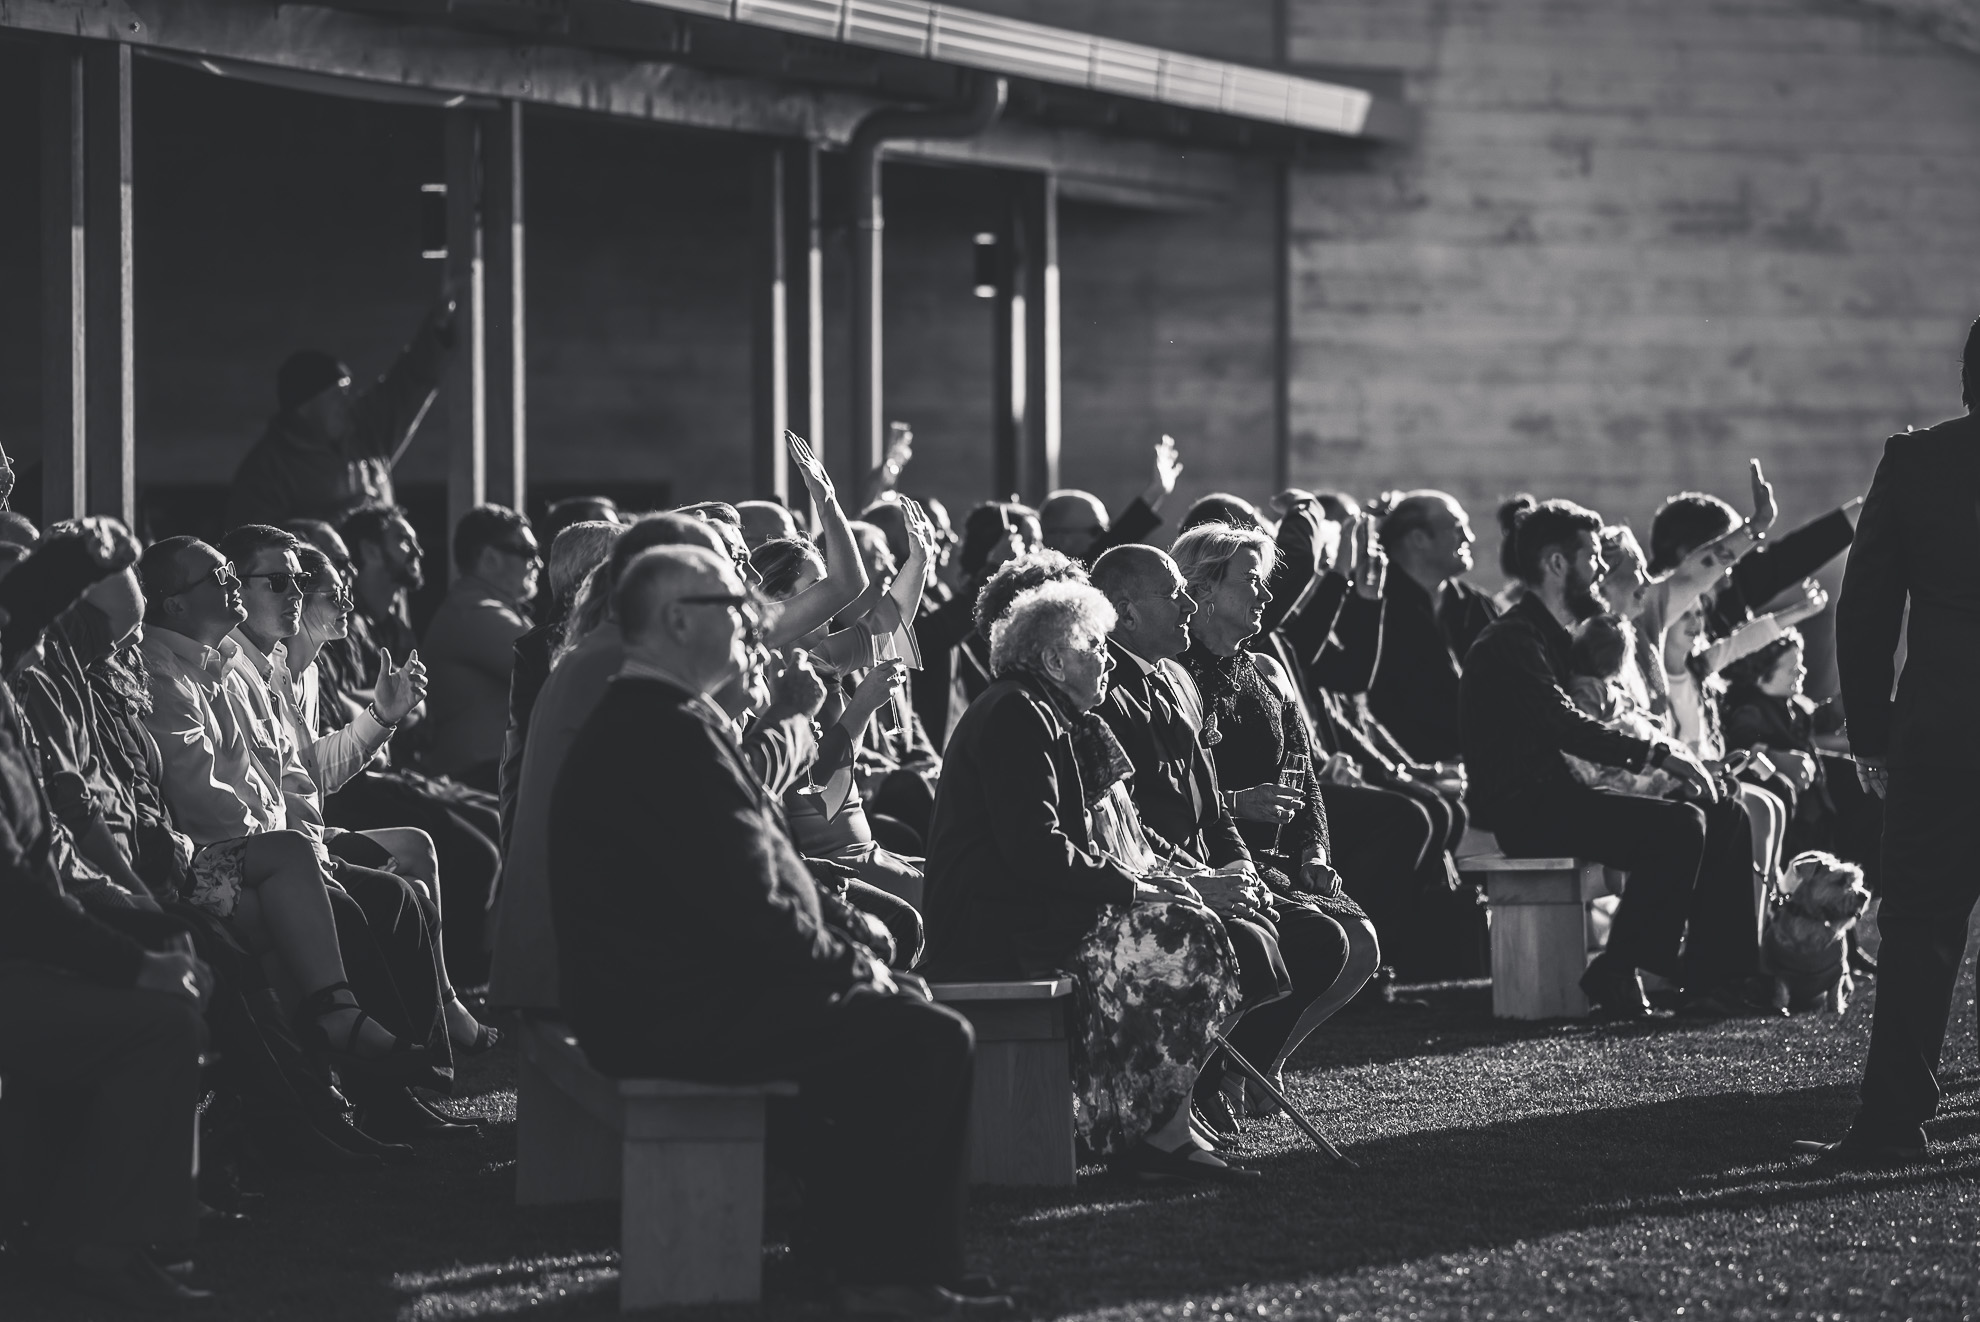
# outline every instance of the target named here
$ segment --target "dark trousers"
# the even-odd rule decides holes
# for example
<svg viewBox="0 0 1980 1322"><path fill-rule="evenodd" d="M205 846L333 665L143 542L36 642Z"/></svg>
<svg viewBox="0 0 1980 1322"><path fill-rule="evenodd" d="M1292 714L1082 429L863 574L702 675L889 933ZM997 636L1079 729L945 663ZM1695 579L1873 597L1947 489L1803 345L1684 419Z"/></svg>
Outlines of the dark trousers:
<svg viewBox="0 0 1980 1322"><path fill-rule="evenodd" d="M444 984L433 938L439 920L402 877L337 860L334 876L344 895L331 891L332 906L347 976L362 1007L393 1035L433 1049L440 1061L432 1086L443 1091L451 1087L451 1040L447 1031L442 994Z"/></svg>
<svg viewBox="0 0 1980 1322"><path fill-rule="evenodd" d="M710 1078L794 1078L801 1094L790 1106L773 1110L772 1151L792 1157L803 1181L802 1219L796 1245L809 1270L847 1284L953 1284L962 1276L962 1224L966 1198L967 1127L973 1075L974 1034L967 1020L952 1010L909 996L858 995L843 999L798 1023L785 1020L732 1034Z"/></svg>
<svg viewBox="0 0 1980 1322"><path fill-rule="evenodd" d="M1383 788L1407 795L1416 801L1431 817L1433 824L1433 841L1441 841L1440 849L1455 850L1464 838L1469 824L1468 813L1461 798L1447 795L1432 785L1407 779L1384 783Z"/></svg>
<svg viewBox="0 0 1980 1322"><path fill-rule="evenodd" d="M1230 1044L1259 1069L1266 1069L1281 1051L1305 1010L1332 987L1348 961L1348 939L1340 924L1326 914L1286 903L1278 908L1277 947L1293 989L1290 995L1247 1013L1229 1035Z"/></svg>
<svg viewBox="0 0 1980 1322"><path fill-rule="evenodd" d="M198 1006L192 1000L156 992L111 988L42 966L0 962L0 1069L13 1105L17 1088L58 1123L47 1128L35 1122L37 1153L51 1169L32 1217L37 1238L50 1249L92 1244L140 1247L151 1244L190 1245L196 1233L195 1171L197 1104L201 1093L199 1054L206 1038Z"/></svg>
<svg viewBox="0 0 1980 1322"><path fill-rule="evenodd" d="M1447 802L1431 787L1323 787L1336 863L1348 893L1363 907L1381 936L1385 960L1404 978L1454 976L1465 971L1453 951L1473 938L1454 934L1452 929L1469 916L1451 902L1445 852L1454 814Z"/></svg>
<svg viewBox="0 0 1980 1322"><path fill-rule="evenodd" d="M1892 768L1885 811L1883 894L1877 922L1881 933L1872 1033L1857 1127L1871 1135L1916 1141L1910 1132L1934 1115L1941 1097L1937 1073L1972 911L1980 897L1980 857L1973 844L1973 815L1980 806L1980 773L1973 769Z"/></svg>
<svg viewBox="0 0 1980 1322"><path fill-rule="evenodd" d="M1502 849L1510 856L1573 856L1628 870L1630 876L1612 926L1606 952L1634 967L1699 988L1753 971L1757 961L1757 936L1752 904L1750 835L1743 810L1735 800L1708 807L1611 792L1566 783L1529 792L1497 811L1491 827Z"/></svg>
<svg viewBox="0 0 1980 1322"><path fill-rule="evenodd" d="M407 774L363 772L325 800L324 814L327 824L353 831L407 826L423 830L434 840L447 923L449 979L457 987L475 987L487 981L487 912L500 869L498 812L481 801L486 798Z"/></svg>

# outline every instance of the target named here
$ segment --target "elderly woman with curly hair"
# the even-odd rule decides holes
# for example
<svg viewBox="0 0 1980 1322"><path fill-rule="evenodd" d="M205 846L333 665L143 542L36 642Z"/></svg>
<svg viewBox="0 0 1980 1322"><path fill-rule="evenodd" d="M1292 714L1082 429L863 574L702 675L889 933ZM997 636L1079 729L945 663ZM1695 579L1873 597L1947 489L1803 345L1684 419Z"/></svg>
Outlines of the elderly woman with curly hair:
<svg viewBox="0 0 1980 1322"><path fill-rule="evenodd" d="M1210 522L1189 529L1176 540L1170 552L1199 608L1190 621L1191 644L1180 659L1197 692L1180 696L1210 755L1237 826L1277 907L1314 908L1337 921L1349 940L1348 963L1333 985L1314 1000L1269 1006L1246 1022L1247 1036L1266 1032L1280 1038L1272 1058L1254 1062L1275 1078L1297 1045L1358 992L1381 963L1377 935L1365 912L1346 893L1332 863L1328 820L1314 766L1312 741L1291 677L1273 656L1248 650L1246 644L1259 634L1277 550L1263 531ZM1254 1114L1263 1109L1260 1097L1246 1103Z"/></svg>
<svg viewBox="0 0 1980 1322"><path fill-rule="evenodd" d="M1190 1094L1219 1027L1239 1006L1234 955L1220 922L1189 885L1154 858L1123 783L1132 767L1096 708L1107 690L1114 610L1103 595L1083 583L1062 582L1023 592L992 629L991 664L996 677L959 722L947 753L934 813L928 871L929 966L943 978L1010 979L1068 973L1074 982L1074 1049L1078 1129L1089 1150L1137 1173L1210 1181L1241 1179L1254 1174L1222 1163L1190 1130Z"/></svg>

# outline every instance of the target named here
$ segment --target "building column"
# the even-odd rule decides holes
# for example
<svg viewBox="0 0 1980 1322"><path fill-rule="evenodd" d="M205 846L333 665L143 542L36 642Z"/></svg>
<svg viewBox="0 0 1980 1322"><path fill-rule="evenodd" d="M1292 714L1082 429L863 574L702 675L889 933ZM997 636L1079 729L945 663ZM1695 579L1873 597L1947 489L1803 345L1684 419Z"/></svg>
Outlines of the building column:
<svg viewBox="0 0 1980 1322"><path fill-rule="evenodd" d="M114 516L130 527L135 521L135 405L131 63L131 47L121 43L90 43L84 53L85 224L86 506L89 513Z"/></svg>
<svg viewBox="0 0 1980 1322"><path fill-rule="evenodd" d="M1021 488L1028 503L1037 504L1059 484L1061 428L1060 298L1058 240L1058 189L1056 177L1048 173L1024 178L1020 194L1021 209L1029 240L1026 338L1028 342L1024 464Z"/></svg>
<svg viewBox="0 0 1980 1322"><path fill-rule="evenodd" d="M79 43L50 41L41 53L40 190L42 257L42 525L84 514L87 496L86 383L87 379L84 59Z"/></svg>
<svg viewBox="0 0 1980 1322"><path fill-rule="evenodd" d="M479 112L457 109L444 112L445 177L447 186L447 279L456 300L456 361L450 366L445 383L449 422L447 485L447 544L451 546L452 531L464 514L487 499L487 446L486 337L480 154L481 129Z"/></svg>
<svg viewBox="0 0 1980 1322"><path fill-rule="evenodd" d="M788 458L783 436L790 423L790 329L788 316L787 151L782 143L767 144L753 165L751 227L752 417L751 449L754 497L787 500L789 493Z"/></svg>
<svg viewBox="0 0 1980 1322"><path fill-rule="evenodd" d="M1014 176L997 235L998 273L994 337L994 399L995 487L998 496L1012 493L1034 505L1058 484L1061 433L1059 276L1057 246L1057 184L1051 175Z"/></svg>
<svg viewBox="0 0 1980 1322"><path fill-rule="evenodd" d="M487 429L489 462L486 481L488 498L527 513L527 471L523 108L520 102L510 101L484 116L484 224L487 245L486 314Z"/></svg>

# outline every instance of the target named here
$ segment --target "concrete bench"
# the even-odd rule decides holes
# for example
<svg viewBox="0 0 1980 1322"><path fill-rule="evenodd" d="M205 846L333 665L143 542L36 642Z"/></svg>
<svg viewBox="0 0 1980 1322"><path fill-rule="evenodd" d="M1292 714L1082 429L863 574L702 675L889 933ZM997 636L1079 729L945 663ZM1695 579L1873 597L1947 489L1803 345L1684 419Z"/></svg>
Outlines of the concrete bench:
<svg viewBox="0 0 1980 1322"><path fill-rule="evenodd" d="M621 1311L677 1304L760 1299L763 1230L765 1105L768 1097L796 1095L794 1083L722 1086L659 1079L619 1080L593 1071L568 1027L556 1019L525 1018L521 1027L517 1092L517 1202L530 1206L618 1198L621 1203Z"/></svg>
<svg viewBox="0 0 1980 1322"><path fill-rule="evenodd" d="M1590 1007L1579 983L1590 959L1604 945L1614 897L1621 894L1625 874L1598 863L1572 858L1513 858L1497 854L1461 858L1460 871L1484 876L1490 927L1494 1015L1501 1018L1534 1019L1586 1016Z"/></svg>
<svg viewBox="0 0 1980 1322"><path fill-rule="evenodd" d="M1063 977L1034 981L933 983L935 1001L952 1007L971 1021L977 1040L971 1116L970 1179L977 1184L1071 1186L1077 1183L1068 1018L1072 980Z"/></svg>

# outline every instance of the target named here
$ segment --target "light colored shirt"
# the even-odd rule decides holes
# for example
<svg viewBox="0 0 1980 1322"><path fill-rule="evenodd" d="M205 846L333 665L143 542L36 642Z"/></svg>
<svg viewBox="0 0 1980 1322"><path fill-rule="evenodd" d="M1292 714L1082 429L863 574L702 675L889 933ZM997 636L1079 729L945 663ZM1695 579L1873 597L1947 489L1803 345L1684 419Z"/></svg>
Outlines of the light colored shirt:
<svg viewBox="0 0 1980 1322"><path fill-rule="evenodd" d="M214 649L156 624L146 627L141 645L153 708L144 720L159 749L163 765L163 790L177 826L200 846L288 827L288 815L279 776L272 776L250 742L256 735L243 724L241 713L251 706L239 671L228 664L240 647L229 637Z"/></svg>
<svg viewBox="0 0 1980 1322"><path fill-rule="evenodd" d="M334 793L357 775L395 732L378 720L369 706L349 724L322 736L316 733L321 727L321 700L317 662L313 662L298 676L291 672L285 644L278 644L276 653L270 655L269 685L277 710L287 728L305 768L321 794Z"/></svg>

